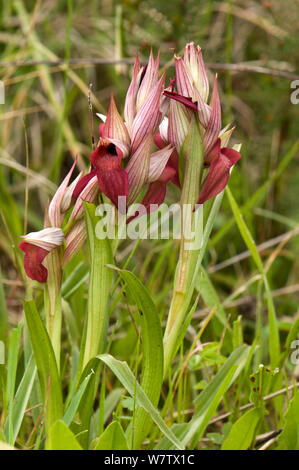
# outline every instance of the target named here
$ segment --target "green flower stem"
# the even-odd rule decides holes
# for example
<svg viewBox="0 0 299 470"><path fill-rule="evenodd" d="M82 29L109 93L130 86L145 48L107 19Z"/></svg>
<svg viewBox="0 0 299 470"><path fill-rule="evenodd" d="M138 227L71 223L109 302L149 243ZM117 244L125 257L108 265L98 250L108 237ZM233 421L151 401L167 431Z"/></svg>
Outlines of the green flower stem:
<svg viewBox="0 0 299 470"><path fill-rule="evenodd" d="M198 240L198 236L202 232L197 225L202 225L202 207L199 213L192 211L198 199L203 167L203 151L200 125L194 116L189 131L182 148L182 158L185 165L182 195L180 203L181 207L181 236L180 253L175 275L173 295L164 336L164 376L166 375L178 346L178 342L193 292L193 275L196 265L199 252ZM197 244L190 249L190 231L194 232Z"/></svg>
<svg viewBox="0 0 299 470"><path fill-rule="evenodd" d="M180 254L177 266L172 300L168 316L167 323L164 335L164 375L165 377L172 361L173 357L179 346L178 341L181 336L181 332L186 317L188 313L191 300L194 290L195 282L195 278L194 274L197 270L198 266L197 260L199 255L200 249L192 250L187 250L184 246L187 241L182 238ZM202 230L202 209L199 209L197 220L193 220L195 229L198 236L197 245L201 246Z"/></svg>
<svg viewBox="0 0 299 470"><path fill-rule="evenodd" d="M99 235L101 231L97 225L100 221L95 214L95 207L93 204L85 203L85 211L86 223L90 257L90 272L88 302L88 312L87 327L85 345L83 360L83 369L89 361L101 352L103 352L106 344L109 315L108 302L110 289L112 281L112 271L105 266L113 261L110 241L106 238L101 239Z"/></svg>
<svg viewBox="0 0 299 470"><path fill-rule="evenodd" d="M51 340L57 364L58 372L60 369L61 333L62 314L61 303L61 280L62 276L59 249L56 249L49 253L46 259L46 263L48 271L48 277L44 293L44 299L47 331Z"/></svg>

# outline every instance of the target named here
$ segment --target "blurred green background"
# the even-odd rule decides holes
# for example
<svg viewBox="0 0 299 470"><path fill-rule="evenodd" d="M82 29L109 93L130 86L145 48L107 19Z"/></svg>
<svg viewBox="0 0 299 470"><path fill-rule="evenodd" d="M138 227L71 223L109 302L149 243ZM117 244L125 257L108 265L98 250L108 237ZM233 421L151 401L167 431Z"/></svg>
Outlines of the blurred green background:
<svg viewBox="0 0 299 470"><path fill-rule="evenodd" d="M242 142L242 159L233 171L230 186L241 208L245 206L244 216L258 245L297 228L299 223L298 204L299 171L298 158L298 105L290 103L291 83L299 72L299 0L241 0L237 1L197 0L148 1L76 0L70 1L46 0L42 1L2 0L0 8L0 76L5 88L5 104L0 105L0 258L12 323L20 308L22 256L14 247L18 242L18 236L26 231L42 229L44 209L56 186L68 170L75 155L79 154L79 168L87 169L91 147L91 137L88 98L89 83L92 85L93 112L106 112L111 89L121 110L130 79L131 67L125 61L132 62L137 51L145 62L152 46L155 53L160 49L163 64L170 60L174 52L180 53L187 42L193 41L202 47L205 61L211 65L210 79L218 71L223 114L223 126L230 122L236 126L232 143ZM225 296L238 286L245 285L252 273L252 260L235 261L225 270L214 266L244 251L245 247L233 222L228 203L225 199L205 263L213 273L212 278L220 296ZM276 253L277 243L262 252L263 257L271 255L276 259L269 273L279 317L287 321L296 314L299 295L299 248L298 237L294 231ZM251 317L255 309L254 293L249 287L239 302L238 312ZM136 256L136 262L143 260L149 245L144 241ZM153 291L159 292L164 279L160 276L150 282ZM269 73L243 70L247 68L265 67L273 71ZM176 189L169 188L168 201L178 200ZM221 64L236 64L237 71L225 70ZM168 261L164 258L159 269L166 269ZM170 66L167 77L171 78L175 70ZM93 63L91 59L100 59L105 63Z"/></svg>

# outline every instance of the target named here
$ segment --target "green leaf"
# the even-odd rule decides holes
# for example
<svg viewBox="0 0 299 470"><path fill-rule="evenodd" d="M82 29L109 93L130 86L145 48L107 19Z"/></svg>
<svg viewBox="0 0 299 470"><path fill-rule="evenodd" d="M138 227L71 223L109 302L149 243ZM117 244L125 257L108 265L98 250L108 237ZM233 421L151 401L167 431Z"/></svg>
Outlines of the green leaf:
<svg viewBox="0 0 299 470"><path fill-rule="evenodd" d="M55 422L61 418L63 413L61 386L56 360L49 336L46 330L42 320L36 308L34 301L26 301L24 304L24 309L32 346L38 373L40 386L43 402L45 405L47 402L47 422L49 427Z"/></svg>
<svg viewBox="0 0 299 470"><path fill-rule="evenodd" d="M262 274L264 272L262 262L258 250L250 232L244 220L240 210L228 186L226 188L226 192L233 212L241 235L249 250L254 260L257 267Z"/></svg>
<svg viewBox="0 0 299 470"><path fill-rule="evenodd" d="M47 450L83 450L72 431L69 429L63 421L59 420L51 427L49 439L47 446L46 445Z"/></svg>
<svg viewBox="0 0 299 470"><path fill-rule="evenodd" d="M104 402L104 409L103 424L105 424L111 416L113 412L120 400L123 395L124 395L125 391L123 388L114 388L108 395L105 399ZM95 416L98 420L98 412Z"/></svg>
<svg viewBox="0 0 299 470"><path fill-rule="evenodd" d="M99 431L99 421L102 420L101 425L104 426L107 422L125 392L124 388L114 388L107 396L102 404L102 408L98 407L96 411L93 415L91 419L90 430L91 428L91 435L95 436L99 434L98 429ZM103 417L100 418L100 412L103 413Z"/></svg>
<svg viewBox="0 0 299 470"><path fill-rule="evenodd" d="M226 320L226 314L222 306L222 304L214 287L207 273L202 266L200 269L201 275L197 280L197 287L196 285L198 291L201 295L206 305L211 309L217 306L217 309L215 314L215 318L217 318L220 323L222 327L226 325L227 321ZM231 330L230 326L228 326L228 330Z"/></svg>
<svg viewBox="0 0 299 470"><path fill-rule="evenodd" d="M72 297L72 296L81 285L84 284L87 279L89 274L88 272L88 268L85 263L81 262L76 267L63 283L62 285L61 292L61 296L66 300Z"/></svg>
<svg viewBox="0 0 299 470"><path fill-rule="evenodd" d="M199 395L195 400L196 411L200 411L206 404L210 402L217 391L218 388L233 366L238 366L233 377L231 383L237 378L244 366L246 362L250 347L243 345L233 351L209 384Z"/></svg>
<svg viewBox="0 0 299 470"><path fill-rule="evenodd" d="M216 411L219 404L223 396L232 384L237 378L245 366L250 350L249 346L242 345L231 353L231 354L211 381L194 401L195 407L195 413L188 425L180 430L178 436L182 444L186 446L191 440L195 445L203 434L210 420ZM166 449L170 449L174 446L169 442Z"/></svg>
<svg viewBox="0 0 299 470"><path fill-rule="evenodd" d="M232 353L215 377L200 394L197 400L197 406L195 414L189 423L179 426L173 426L173 431L184 446L186 446L191 442L191 449L195 447L202 436L211 419L215 413L219 404L227 390L238 376L245 364L249 348L246 346ZM154 449L162 449L166 450L173 449L173 444L165 436Z"/></svg>
<svg viewBox="0 0 299 470"><path fill-rule="evenodd" d="M126 438L123 430L121 426L118 421L113 421L106 429L101 436L97 439L96 444L94 450L129 450Z"/></svg>
<svg viewBox="0 0 299 470"><path fill-rule="evenodd" d="M66 411L63 418L63 422L68 426L70 425L75 416L82 398L91 378L93 374L94 373L92 373L85 377L77 391L74 395L71 401L69 406Z"/></svg>
<svg viewBox="0 0 299 470"><path fill-rule="evenodd" d="M205 430L209 423L209 422L214 415L220 402L234 379L237 370L237 366L235 364L228 372L218 388L216 389L208 403L205 403L195 415L192 419L186 431L181 438L184 445L187 445L192 438L194 444L196 444L203 435Z"/></svg>
<svg viewBox="0 0 299 470"><path fill-rule="evenodd" d="M202 436L210 420L214 415L221 400L228 389L237 378L244 367L250 350L248 346L244 345L234 350L211 381L195 400L194 404L195 404L196 411L186 431L180 438L185 446L191 439L196 443Z"/></svg>
<svg viewBox="0 0 299 470"><path fill-rule="evenodd" d="M261 408L259 409L264 410L264 402L263 398L268 391L273 380L272 380L275 375L279 373L279 369L272 371L266 367L262 364L260 364L257 372L250 376L250 387L251 391L250 396L250 402L252 402L256 408Z"/></svg>
<svg viewBox="0 0 299 470"><path fill-rule="evenodd" d="M198 295L191 308L186 314L186 316L183 325L182 325L180 333L177 338L177 350L179 347L182 343L185 337L187 331L192 319L194 313L197 307L199 299L199 295Z"/></svg>
<svg viewBox="0 0 299 470"><path fill-rule="evenodd" d="M283 430L278 439L278 450L299 450L299 394L297 390L296 390L295 394L289 405L288 409L285 416L285 422Z"/></svg>
<svg viewBox="0 0 299 470"><path fill-rule="evenodd" d="M84 448L88 448L89 442L93 439L98 436L97 428L95 434L91 434L94 430L90 425L92 417L94 413L94 407L95 397L98 389L100 376L100 372L102 364L98 357L93 357L85 367L79 379L78 388L80 391L80 387L85 388L83 395L78 404L78 421L76 418L76 427L74 429L78 435L78 440L83 447ZM87 377L90 378L86 380L85 385L82 385ZM78 395L82 392L78 391Z"/></svg>
<svg viewBox="0 0 299 470"><path fill-rule="evenodd" d="M269 334L269 347L271 366L274 369L278 364L280 356L280 343L278 325L270 287L268 282L258 250L249 230L244 220L241 212L228 186L227 185L226 191L235 219L241 235L248 248L257 267L262 276L267 298L268 310Z"/></svg>
<svg viewBox="0 0 299 470"><path fill-rule="evenodd" d="M15 443L18 434L23 420L25 411L30 397L36 374L36 368L34 358L32 355L26 367L25 371L19 386L16 393L12 406L9 419L5 422L4 433L7 440L9 440L12 445ZM8 438L10 434L9 429L9 423L11 427L11 439Z"/></svg>
<svg viewBox="0 0 299 470"><path fill-rule="evenodd" d="M95 214L96 206L85 202L84 207L90 257L90 272L88 302L88 314L87 327L83 365L83 369L89 361L99 353L104 351L106 344L109 315L108 302L109 295L112 279L112 271L107 269L106 265L112 262L112 253L108 237L100 240L96 235L96 228L98 220Z"/></svg>
<svg viewBox="0 0 299 470"><path fill-rule="evenodd" d="M105 424L115 408L116 407L124 392L124 388L114 388L105 399L104 410L104 424Z"/></svg>
<svg viewBox="0 0 299 470"><path fill-rule="evenodd" d="M223 443L221 450L247 450L250 446L255 436L256 430L261 418L263 416L259 408L255 408L247 412L233 424L228 436Z"/></svg>
<svg viewBox="0 0 299 470"><path fill-rule="evenodd" d="M13 422L13 417L12 413L13 409L13 400L14 402L16 376L18 360L18 354L22 328L22 324L19 323L18 327L13 329L11 335L9 343L8 357L7 372L7 394L9 415L8 418L8 440L11 445L15 444L14 443Z"/></svg>
<svg viewBox="0 0 299 470"><path fill-rule="evenodd" d="M140 384L145 393L155 407L157 406L160 396L163 379L163 353L162 330L159 315L156 307L148 291L133 273L113 267L119 274L125 283L130 298L134 300L140 312L140 318L143 362L142 363L142 372ZM147 413L142 409L138 409L135 415L134 424L134 447L138 448L149 430L151 422L148 418Z"/></svg>
<svg viewBox="0 0 299 470"><path fill-rule="evenodd" d="M138 382L136 381L133 373L126 362L122 362L107 354L98 356L100 360L104 362L113 372L132 397L135 397L137 404L143 407L165 436L173 443L176 448L180 450L184 449L182 444L167 426L161 417L159 412L153 405Z"/></svg>
<svg viewBox="0 0 299 470"><path fill-rule="evenodd" d="M183 434L183 432L187 430L188 426L188 423L176 423L171 426L171 430L175 436L179 439L180 439ZM165 436L163 436L163 437L160 441L154 448L154 450L169 450L173 448L173 445L171 441Z"/></svg>
<svg viewBox="0 0 299 470"><path fill-rule="evenodd" d="M2 274L1 267L0 268L0 341L6 342L8 330L8 313L6 305L5 294L3 286L2 278Z"/></svg>
<svg viewBox="0 0 299 470"><path fill-rule="evenodd" d="M188 370L199 370L211 366L215 365L218 367L225 362L226 358L219 352L219 342L212 342L203 346L203 347L199 354L194 354L188 362Z"/></svg>

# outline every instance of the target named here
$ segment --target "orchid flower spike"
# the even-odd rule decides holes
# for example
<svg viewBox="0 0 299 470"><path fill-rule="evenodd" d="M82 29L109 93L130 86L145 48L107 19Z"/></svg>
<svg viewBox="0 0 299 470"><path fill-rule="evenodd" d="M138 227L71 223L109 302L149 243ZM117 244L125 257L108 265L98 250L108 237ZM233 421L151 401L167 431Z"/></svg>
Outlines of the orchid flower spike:
<svg viewBox="0 0 299 470"><path fill-rule="evenodd" d="M98 147L91 153L91 171L80 180L73 193L73 197L78 197L89 182L96 176L99 188L112 202L117 208L120 196L125 198L126 205L131 204L138 198L143 187L148 185L148 191L143 202L148 208L151 203L162 203L165 197L166 183L174 177L175 171L167 167L168 161L173 151L173 147L170 143L165 145L157 151L153 150L154 136L166 112L165 105L164 89L165 73L159 79L158 75L159 67L159 53L155 61L151 51L147 67L141 67L138 56L136 56L132 79L126 96L123 121L117 107L112 93L107 116L99 115L103 122L100 126L100 136Z"/></svg>
<svg viewBox="0 0 299 470"><path fill-rule="evenodd" d="M66 239L61 228L65 216L65 212L74 205L73 209L68 220L70 228L67 232L71 231L73 236L76 231L78 226L78 222L81 222L83 211L83 201L93 202L96 198L99 191L96 177L90 180L86 186L80 193L78 198L74 201L73 194L74 190L80 182L83 175L82 171L73 182L69 184L76 162L76 160L72 167L52 198L47 211L45 225L48 227L38 232L33 232L21 237L24 240L19 244L19 248L25 253L24 264L26 274L32 279L42 283L47 281L48 274L46 267L41 264L49 252L61 245L66 241L66 250L70 250L67 242L70 240L70 234L66 232ZM77 233L72 241L71 248L72 257L80 249L82 245L81 241L86 239L86 229L84 223L80 225L81 231L79 235Z"/></svg>
<svg viewBox="0 0 299 470"><path fill-rule="evenodd" d="M228 130L227 127L221 130L221 108L217 83L217 74L215 77L211 97L208 105L209 85L207 74L202 56L202 52L199 46L195 47L193 42L186 46L183 58L175 56L176 82L177 91L172 87L165 90L164 95L170 99L170 105L167 125L165 119L160 126L159 133L155 138L160 140L160 145L170 144L176 148L176 161L188 131L192 113L196 113L201 124L203 133L204 163L208 171L201 187L198 204L202 204L222 191L227 184L232 166L241 158L240 153L230 148L226 147L233 130Z"/></svg>
<svg viewBox="0 0 299 470"><path fill-rule="evenodd" d="M24 262L25 271L28 277L41 283L47 282L47 269L42 263L47 254L59 246L63 245L64 241L64 233L60 228L50 227L37 232L33 232L21 237L24 240L19 244L19 248L25 253Z"/></svg>

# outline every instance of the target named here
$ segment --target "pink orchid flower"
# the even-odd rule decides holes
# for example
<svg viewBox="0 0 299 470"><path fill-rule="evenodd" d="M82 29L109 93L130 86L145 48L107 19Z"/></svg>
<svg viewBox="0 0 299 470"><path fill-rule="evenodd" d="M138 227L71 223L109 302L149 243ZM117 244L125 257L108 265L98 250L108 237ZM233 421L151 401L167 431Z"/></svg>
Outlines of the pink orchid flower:
<svg viewBox="0 0 299 470"><path fill-rule="evenodd" d="M175 56L176 80L177 93L173 87L164 91L164 95L171 99L168 120L167 130L164 134L164 144L170 143L175 147L178 154L187 134L192 113L196 112L203 129L204 158L205 166L209 168L208 173L202 185L198 203L201 204L220 193L227 184L232 166L241 158L240 153L226 146L233 130L221 129L221 108L217 84L217 75L215 78L210 102L208 105L209 85L200 47L191 43L186 46L183 58Z"/></svg>
<svg viewBox="0 0 299 470"><path fill-rule="evenodd" d="M136 57L132 79L126 97L124 109L124 121L120 115L112 94L107 116L99 115L104 122L100 126L100 136L98 147L91 153L91 171L79 181L73 193L74 198L78 195L89 181L96 175L99 187L117 208L119 197L124 197L127 205L132 204L138 197L143 187L148 185L148 190L141 203L145 205L149 212L151 204L156 203L161 204L165 196L166 183L173 178L175 171L167 163L173 151L171 144L166 144L157 151L153 151L154 135L158 128L166 111L167 100L163 97L165 74L158 78L159 60L159 53L155 61L151 52L147 66L142 68L137 55Z"/></svg>
<svg viewBox="0 0 299 470"><path fill-rule="evenodd" d="M41 283L46 282L48 275L47 268L42 264L46 256L53 250L65 243L65 250L67 254L63 259L69 261L74 254L80 249L86 237L86 231L84 223L82 225L83 205L83 201L93 202L98 194L99 190L96 177L92 178L81 192L76 200L72 197L74 189L79 183L82 176L82 171L70 185L70 179L76 164L76 160L67 175L58 188L51 201L47 210L45 225L44 229L38 232L33 232L21 237L24 240L19 244L19 248L25 253L24 262L25 271L28 277ZM61 228L63 223L66 211L71 208L72 204L74 206L69 218L68 222L73 224L66 236Z"/></svg>
<svg viewBox="0 0 299 470"><path fill-rule="evenodd" d="M25 253L24 261L24 265L27 276L33 280L43 283L47 281L47 269L42 263L44 259L51 251L64 243L64 232L59 228L49 227L37 232L33 232L21 237L24 240L19 244L19 248Z"/></svg>

